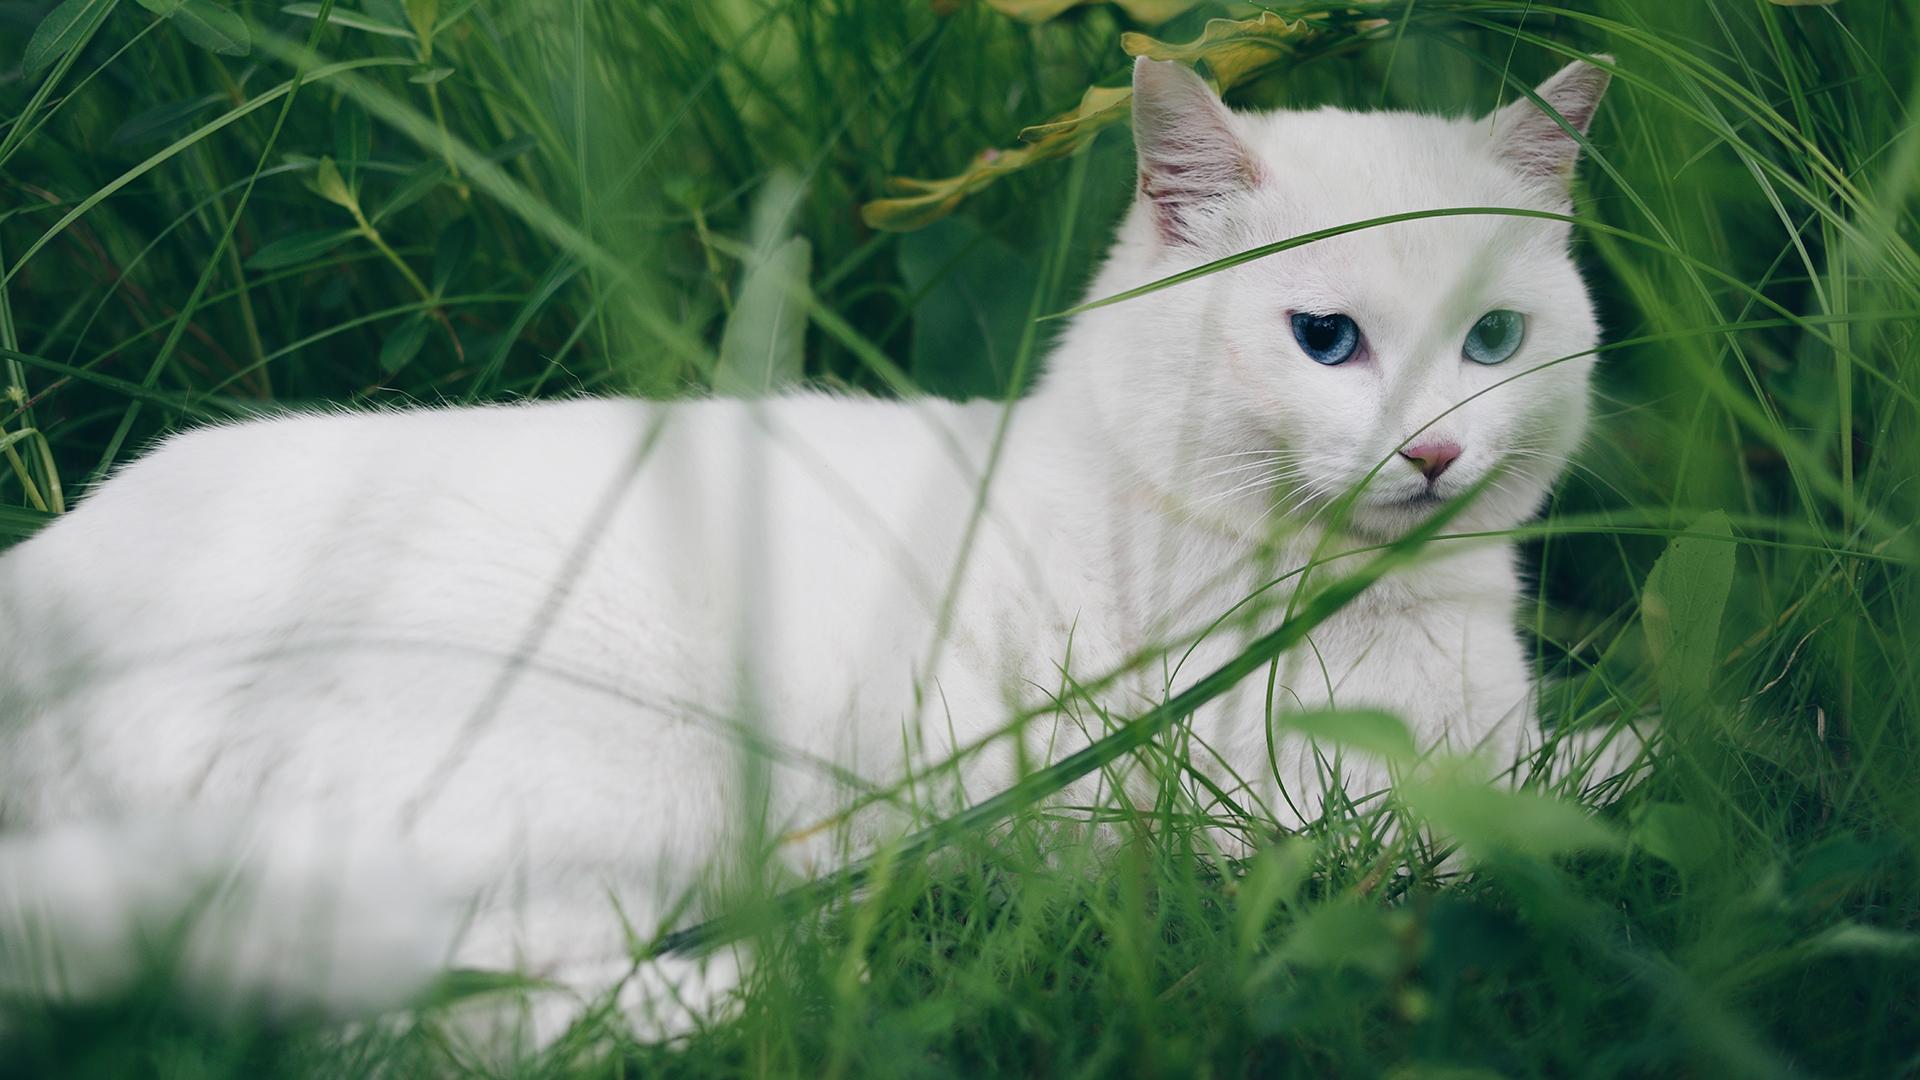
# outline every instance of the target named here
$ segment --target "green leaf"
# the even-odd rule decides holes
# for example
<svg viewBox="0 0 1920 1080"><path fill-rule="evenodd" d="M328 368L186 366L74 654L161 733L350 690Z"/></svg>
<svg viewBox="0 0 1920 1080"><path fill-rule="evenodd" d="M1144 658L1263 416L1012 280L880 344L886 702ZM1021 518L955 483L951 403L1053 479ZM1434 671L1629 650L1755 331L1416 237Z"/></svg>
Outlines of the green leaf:
<svg viewBox="0 0 1920 1080"><path fill-rule="evenodd" d="M1311 872L1314 850L1312 842L1295 835L1259 853L1253 860L1244 878L1238 884L1235 906L1236 926L1243 949L1253 948L1277 905L1294 897Z"/></svg>
<svg viewBox="0 0 1920 1080"><path fill-rule="evenodd" d="M343 167L350 188L355 183L360 165L372 157L372 131L370 118L366 110L354 102L342 100L339 104L333 123L333 139L336 162Z"/></svg>
<svg viewBox="0 0 1920 1080"><path fill-rule="evenodd" d="M53 520L54 515L22 507L0 505L0 548L25 539Z"/></svg>
<svg viewBox="0 0 1920 1080"><path fill-rule="evenodd" d="M399 371L414 359L422 348L430 330L429 316L423 310L408 317L384 340L380 351L379 360L383 372L390 375Z"/></svg>
<svg viewBox="0 0 1920 1080"><path fill-rule="evenodd" d="M538 146L538 142L532 135L523 133L510 138L485 153L485 159L492 163L499 164L529 152Z"/></svg>
<svg viewBox="0 0 1920 1080"><path fill-rule="evenodd" d="M1920 954L1920 934L1893 930L1857 923L1844 923L1827 929L1809 942L1814 951L1823 953L1882 955Z"/></svg>
<svg viewBox="0 0 1920 1080"><path fill-rule="evenodd" d="M329 15L328 23L378 35L414 40L415 36L412 31L402 26L382 21L362 13L350 11L337 6ZM281 7L282 12L293 16L312 19L318 17L320 10L319 3L295 3Z"/></svg>
<svg viewBox="0 0 1920 1080"><path fill-rule="evenodd" d="M1344 901L1333 901L1310 910L1297 921L1276 956L1282 961L1299 966L1359 969L1382 979L1393 978L1405 961L1402 939L1409 921L1406 911L1388 911Z"/></svg>
<svg viewBox="0 0 1920 1080"><path fill-rule="evenodd" d="M186 0L135 0L143 7L164 18L170 17L184 4Z"/></svg>
<svg viewBox="0 0 1920 1080"><path fill-rule="evenodd" d="M440 976L413 1004L424 1010L439 1010L476 997L509 992L521 994L553 987L552 983L535 977L515 973L468 969L452 969Z"/></svg>
<svg viewBox="0 0 1920 1080"><path fill-rule="evenodd" d="M403 26L409 23L404 0L362 0L360 6L371 18L397 26Z"/></svg>
<svg viewBox="0 0 1920 1080"><path fill-rule="evenodd" d="M730 396L761 396L800 378L803 368L803 346L808 319L807 304L811 249L805 237L794 236L754 263L749 269L725 329L713 378L714 390Z"/></svg>
<svg viewBox="0 0 1920 1080"><path fill-rule="evenodd" d="M418 72L409 77L409 82L422 85L431 85L436 84L451 75L455 70L451 67L440 66Z"/></svg>
<svg viewBox="0 0 1920 1080"><path fill-rule="evenodd" d="M61 57L79 46L112 8L115 0L65 0L44 17L29 40L22 61L22 73L29 77L37 76Z"/></svg>
<svg viewBox="0 0 1920 1080"><path fill-rule="evenodd" d="M222 55L245 56L251 52L252 44L250 32L244 19L238 14L209 0L184 0L171 15L171 20L188 40L201 47Z"/></svg>
<svg viewBox="0 0 1920 1080"><path fill-rule="evenodd" d="M1717 648L1720 628L1733 577L1735 551L1727 515L1714 510L1692 525L1686 535L1676 536L1650 572L1642 598L1642 618L1665 709L1671 715L1682 715L1704 703L1718 659Z"/></svg>
<svg viewBox="0 0 1920 1080"><path fill-rule="evenodd" d="M419 201L446 179L449 173L443 160L435 159L423 163L413 169L388 198L372 215L371 221L376 224Z"/></svg>
<svg viewBox="0 0 1920 1080"><path fill-rule="evenodd" d="M1642 807L1636 816L1630 838L1635 846L1687 873L1701 869L1713 856L1719 845L1719 839L1711 818L1694 807L1679 803L1655 802Z"/></svg>
<svg viewBox="0 0 1920 1080"><path fill-rule="evenodd" d="M1393 762L1411 761L1419 753L1410 732L1398 717L1380 710L1333 710L1280 715L1275 719L1276 727L1306 735L1316 740L1362 751Z"/></svg>
<svg viewBox="0 0 1920 1080"><path fill-rule="evenodd" d="M917 385L933 393L958 397L1005 396L1040 279L1040 264L962 216L939 221L902 239L896 256L901 276L915 297L910 369Z"/></svg>
<svg viewBox="0 0 1920 1080"><path fill-rule="evenodd" d="M1500 907L1492 898L1461 895L1464 890L1454 890L1434 896L1424 915L1425 932L1421 962L1422 975L1443 988L1470 972L1497 973L1508 971L1534 954L1536 944L1528 940L1529 931L1514 914Z"/></svg>
<svg viewBox="0 0 1920 1080"><path fill-rule="evenodd" d="M438 14L438 0L406 0L406 11L409 23L424 46L430 49Z"/></svg>
<svg viewBox="0 0 1920 1080"><path fill-rule="evenodd" d="M1899 844L1884 837L1865 839L1849 835L1838 835L1825 840L1798 854L1783 884L1786 891L1796 905L1810 909L1827 908L1867 887L1877 875L1884 873L1886 865L1898 856Z"/></svg>
<svg viewBox="0 0 1920 1080"><path fill-rule="evenodd" d="M1400 797L1410 810L1478 856L1506 853L1546 857L1582 850L1618 848L1619 838L1579 806L1529 791L1504 790L1457 773L1403 783L1398 789Z"/></svg>
<svg viewBox="0 0 1920 1080"><path fill-rule="evenodd" d="M436 243L431 283L432 290L437 294L444 294L453 277L470 259L476 243L476 231L472 218L461 218L454 225L443 232Z"/></svg>
<svg viewBox="0 0 1920 1080"><path fill-rule="evenodd" d="M322 157L318 163L312 184L313 190L325 199L351 211L357 208L357 198L348 186L334 161L329 157Z"/></svg>
<svg viewBox="0 0 1920 1080"><path fill-rule="evenodd" d="M444 5L436 27L436 33L444 32L449 27L464 17L478 5L481 0L457 0L451 6L450 10Z"/></svg>
<svg viewBox="0 0 1920 1080"><path fill-rule="evenodd" d="M170 102L144 111L127 120L114 133L109 140L112 145L121 146L137 145L162 136L191 120L195 114L227 100L224 94L211 94L196 98Z"/></svg>
<svg viewBox="0 0 1920 1080"><path fill-rule="evenodd" d="M261 247L245 262L248 269L266 271L297 265L318 258L358 235L358 229L340 230L315 230L298 232L275 240Z"/></svg>

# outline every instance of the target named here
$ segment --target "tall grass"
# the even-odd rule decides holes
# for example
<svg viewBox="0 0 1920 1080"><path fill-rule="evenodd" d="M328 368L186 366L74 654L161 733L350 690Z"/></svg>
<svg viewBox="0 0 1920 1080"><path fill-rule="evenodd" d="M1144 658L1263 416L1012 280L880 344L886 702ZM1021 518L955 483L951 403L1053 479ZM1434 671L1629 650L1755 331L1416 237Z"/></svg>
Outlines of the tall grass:
<svg viewBox="0 0 1920 1080"><path fill-rule="evenodd" d="M1329 814L1246 863L1215 857L1193 817L1177 736L1137 747L1169 777L1166 805L1111 854L1060 846L1023 796L995 827L941 832L954 854L937 864L884 852L859 892L812 918L775 908L748 922L760 960L735 1018L672 1048L632 1046L613 1024L586 1026L523 1072L855 1075L1910 1075L1920 1071L1920 697L1915 476L1920 476L1919 5L1903 0L1784 6L1758 0L1390 1L1346 10L1273 3L1321 32L1232 93L1235 104L1487 110L1575 55L1615 55L1616 82L1592 134L1574 230L1606 324L1598 432L1541 521L1516 532L1539 594L1525 621L1556 729L1661 715L1651 760L1631 784L1598 784L1596 825L1547 801L1440 784ZM1038 24L1007 16L1019 4L800 0L546 0L217 5L197 23L157 2L0 3L0 535L20 537L167 429L291 404L465 402L587 391L676 395L734 386L726 335L754 322L772 250L805 277L804 378L868 391L1006 396L1025 383L1054 313L1073 306L1132 187L1125 126L1000 180L915 232L874 232L858 213L895 176L942 177L1126 74L1125 29L1179 42L1252 6L1204 2L1160 25L1135 26L1152 5L1083 4ZM448 1067L430 1023L347 1037L298 1026L204 1026L157 988L111 1008L23 1011L1 1033L0 1071L28 1075L299 1075ZM1406 841L1385 820L1406 813L1442 822L1475 849L1471 873Z"/></svg>

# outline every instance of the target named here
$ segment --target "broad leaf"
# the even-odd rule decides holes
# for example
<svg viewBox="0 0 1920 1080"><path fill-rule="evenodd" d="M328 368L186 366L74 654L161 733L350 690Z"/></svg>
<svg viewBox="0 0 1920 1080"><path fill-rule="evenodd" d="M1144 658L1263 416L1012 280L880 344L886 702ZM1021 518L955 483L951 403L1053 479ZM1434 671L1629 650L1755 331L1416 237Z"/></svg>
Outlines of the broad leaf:
<svg viewBox="0 0 1920 1080"><path fill-rule="evenodd" d="M456 274L468 263L476 246L477 234L472 218L461 218L454 225L443 232L435 246L431 286L436 295L444 295Z"/></svg>
<svg viewBox="0 0 1920 1080"><path fill-rule="evenodd" d="M1041 272L1040 264L964 218L950 218L902 239L896 256L901 278L918 300L913 309L910 368L915 384L932 393L957 397L1003 397L1008 390Z"/></svg>
<svg viewBox="0 0 1920 1080"><path fill-rule="evenodd" d="M1276 717L1275 726L1311 737L1317 741L1362 751L1392 762L1410 761L1418 755L1414 740L1403 722L1392 714L1377 710L1337 710L1286 714Z"/></svg>
<svg viewBox="0 0 1920 1080"><path fill-rule="evenodd" d="M198 113L229 100L224 94L210 94L196 98L170 102L144 111L125 121L109 139L116 146L136 145L161 137L186 124Z"/></svg>
<svg viewBox="0 0 1920 1080"><path fill-rule="evenodd" d="M376 225L392 215L411 206L429 193L449 176L444 160L434 159L422 163L413 169L388 198L372 215L371 220Z"/></svg>
<svg viewBox="0 0 1920 1080"><path fill-rule="evenodd" d="M1631 834L1633 845L1685 872L1697 871L1710 860L1719 846L1719 839L1711 819L1696 808L1682 803L1656 802L1645 805L1637 814Z"/></svg>
<svg viewBox="0 0 1920 1080"><path fill-rule="evenodd" d="M250 53L252 45L250 32L244 19L237 13L209 0L184 0L171 14L171 20L188 40L201 47L223 55L244 56Z"/></svg>
<svg viewBox="0 0 1920 1080"><path fill-rule="evenodd" d="M349 10L336 6L327 19L331 24L375 34L412 40L416 37L411 30L403 26L383 21L366 14ZM282 12L293 16L312 19L318 17L320 10L319 3L296 3L283 6Z"/></svg>
<svg viewBox="0 0 1920 1080"><path fill-rule="evenodd" d="M29 77L36 76L83 42L112 8L116 0L65 0L44 17L27 43L22 62L22 73Z"/></svg>
<svg viewBox="0 0 1920 1080"><path fill-rule="evenodd" d="M1290 902L1311 873L1314 853L1312 841L1296 836L1286 839L1276 846L1262 851L1254 858L1245 877L1237 884L1235 904L1236 927L1242 947L1251 950L1259 939L1275 908L1282 902Z"/></svg>
<svg viewBox="0 0 1920 1080"><path fill-rule="evenodd" d="M278 239L263 246L250 257L245 264L248 269L264 271L294 266L316 259L358 235L357 229L340 230L315 230L298 232Z"/></svg>
<svg viewBox="0 0 1920 1080"><path fill-rule="evenodd" d="M807 300L811 250L805 237L794 236L757 261L748 270L723 335L712 383L716 392L733 396L761 396L796 380L802 375L804 335L808 323Z"/></svg>
<svg viewBox="0 0 1920 1080"><path fill-rule="evenodd" d="M1735 550L1727 515L1716 511L1701 518L1682 535L1675 537L1650 572L1642 598L1642 617L1666 713L1679 716L1703 704L1718 660L1717 647L1722 619L1732 583Z"/></svg>
<svg viewBox="0 0 1920 1080"><path fill-rule="evenodd" d="M1577 805L1529 791L1505 790L1464 775L1448 775L1403 783L1397 791L1408 809L1480 857L1503 852L1544 857L1591 849L1618 848L1620 838Z"/></svg>
<svg viewBox="0 0 1920 1080"><path fill-rule="evenodd" d="M1409 927L1409 917L1406 911L1387 911L1346 901L1333 901L1311 909L1295 923L1287 939L1276 954L1279 960L1300 966L1359 969L1384 980L1393 977L1405 963L1403 939Z"/></svg>
<svg viewBox="0 0 1920 1080"><path fill-rule="evenodd" d="M414 313L403 320L385 339L380 350L379 361L382 371L389 375L396 373L413 360L422 348L431 328L428 315L424 311Z"/></svg>

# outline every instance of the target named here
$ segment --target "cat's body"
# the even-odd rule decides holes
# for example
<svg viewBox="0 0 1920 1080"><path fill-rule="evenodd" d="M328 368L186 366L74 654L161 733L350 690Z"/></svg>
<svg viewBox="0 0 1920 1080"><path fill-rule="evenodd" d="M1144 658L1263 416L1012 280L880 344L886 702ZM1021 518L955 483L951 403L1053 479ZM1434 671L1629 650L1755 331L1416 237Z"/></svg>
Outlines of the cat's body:
<svg viewBox="0 0 1920 1080"><path fill-rule="evenodd" d="M788 868L808 874L902 826L904 813L881 808L829 825L866 787L887 787L1001 731L1013 715L1088 684L1114 719L1134 715L1218 665L1275 622L1308 559L1395 536L1490 469L1505 470L1463 517L1464 528L1507 526L1532 513L1584 430L1585 358L1497 387L1512 371L1592 348L1594 321L1558 224L1465 216L1343 236L1077 318L1039 390L1020 404L885 403L819 395L665 405L621 400L282 418L185 433L121 472L69 516L0 560L0 807L11 830L189 812L302 828L399 851L469 924L422 923L453 966L530 969L594 993L625 973L628 930L649 937L704 868L753 827L748 760L770 763L764 826ZM1573 142L1524 101L1496 123L1325 113L1230 118L1190 74L1144 64L1136 75L1144 193L1090 295L1103 296L1254 244L1382 214L1447 206L1562 207ZM1273 708L1373 705L1398 711L1426 744L1486 745L1509 760L1526 736L1529 674L1512 622L1520 585L1505 546L1461 544L1372 587L1283 660ZM1265 680L1251 680L1194 717L1195 763L1284 826L1315 812L1313 757L1296 742L1270 746ZM956 775L926 777L911 798L939 811L1007 787L1021 768L1077 750L1104 722L1088 704L1027 723L1024 747L988 739ZM1332 125L1396 141L1374 162L1275 182L1287 141ZM1287 314L1345 311L1368 330L1365 363L1320 367L1291 345ZM1490 307L1529 313L1523 364L1463 367L1458 333ZM1583 128L1605 78L1576 65L1542 94ZM1384 461L1344 532L1328 539L1313 516ZM1443 428L1461 468L1397 460L1414 437ZM1277 577L1260 602L1186 649L1210 622ZM1554 176L1524 163L1558 140ZM1313 570L1319 581L1359 563L1352 557ZM1194 166L1240 153L1231 170Z"/></svg>

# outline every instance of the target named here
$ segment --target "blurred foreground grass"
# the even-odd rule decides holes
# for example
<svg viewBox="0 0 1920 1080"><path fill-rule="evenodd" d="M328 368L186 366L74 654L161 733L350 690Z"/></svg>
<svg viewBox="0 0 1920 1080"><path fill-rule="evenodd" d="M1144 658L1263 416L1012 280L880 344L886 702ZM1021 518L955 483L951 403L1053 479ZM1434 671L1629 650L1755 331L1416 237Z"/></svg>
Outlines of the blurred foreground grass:
<svg viewBox="0 0 1920 1080"><path fill-rule="evenodd" d="M1462 877L1381 839L1381 807L1338 812L1245 865L1207 857L1198 833L1170 818L1110 858L1053 850L1027 818L936 870L905 863L818 926L765 930L741 1016L672 1051L626 1045L615 1030L582 1030L526 1072L821 1075L1913 1075L1920 1070L1920 684L1914 563L1919 389L1920 6L1910 0L1529 3L1394 0L1347 9L1271 4L1309 31L1233 78L1235 104L1486 110L1578 53L1611 52L1620 70L1592 137L1577 230L1607 326L1598 435L1524 546L1542 596L1527 620L1555 724L1595 724L1658 710L1663 733L1645 776L1599 815L1602 842L1526 800L1494 808L1539 825L1528 842L1484 825L1477 870ZM995 182L913 232L874 231L859 213L895 177L943 178L1126 76L1125 30L1182 43L1251 5L841 0L341 0L297 86L291 81L322 4L0 1L0 537L22 536L161 431L276 405L469 402L584 391L675 395L787 377L875 391L1004 396L1014 384L1028 315L1071 305L1132 189L1125 124ZM12 1075L326 1075L445 1067L430 1025L345 1038L301 1027L204 1026L156 990L109 1009L21 1012L1 1030L0 1073ZM769 371L739 371L728 330L762 322L766 265L803 274L812 295ZM1472 838L1476 808L1429 796L1409 804Z"/></svg>

